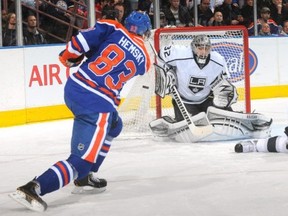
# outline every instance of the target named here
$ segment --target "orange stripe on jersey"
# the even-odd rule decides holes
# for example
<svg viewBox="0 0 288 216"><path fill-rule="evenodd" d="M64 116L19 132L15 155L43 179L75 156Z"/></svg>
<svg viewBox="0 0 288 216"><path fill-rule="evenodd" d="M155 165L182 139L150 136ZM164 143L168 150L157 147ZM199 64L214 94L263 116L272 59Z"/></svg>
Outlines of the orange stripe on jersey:
<svg viewBox="0 0 288 216"><path fill-rule="evenodd" d="M63 165L62 163L58 162L55 164L60 168L61 172L62 174L63 172L64 181L64 185L67 185L69 183L67 170Z"/></svg>
<svg viewBox="0 0 288 216"><path fill-rule="evenodd" d="M81 49L79 45L74 36L73 36L71 40L71 41L73 45L77 50L79 52L81 52Z"/></svg>
<svg viewBox="0 0 288 216"><path fill-rule="evenodd" d="M106 131L107 127L105 127L107 124L107 120L109 116L108 113L101 113L103 114L99 114L100 121L99 122L97 125L96 131L95 132L96 138L94 142L89 145L93 145L85 160L91 162L91 163L95 163L97 154L102 146L104 139L106 135Z"/></svg>
<svg viewBox="0 0 288 216"><path fill-rule="evenodd" d="M100 91L108 96L112 99L113 99L114 103L118 106L120 103L119 99L114 94L114 93L107 89L96 85L95 83L88 79L84 77L79 73L78 72L74 74L77 78L87 84L91 87L99 91Z"/></svg>
<svg viewBox="0 0 288 216"><path fill-rule="evenodd" d="M90 80L89 80L82 76L78 73L75 73L75 76L86 83L93 88L96 88L97 86L95 83Z"/></svg>

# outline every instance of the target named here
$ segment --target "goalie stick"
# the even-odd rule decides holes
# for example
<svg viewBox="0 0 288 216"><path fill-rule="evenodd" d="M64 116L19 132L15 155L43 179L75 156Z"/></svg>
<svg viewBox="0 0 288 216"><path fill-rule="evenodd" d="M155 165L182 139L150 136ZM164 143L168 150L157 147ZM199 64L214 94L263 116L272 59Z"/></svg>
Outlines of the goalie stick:
<svg viewBox="0 0 288 216"><path fill-rule="evenodd" d="M175 85L173 85L171 91L172 89L172 95L180 111L188 126L190 131L191 131L192 135L199 137L204 137L212 133L213 131L213 127L211 124L204 126L196 126L191 119L190 115L187 110L179 94L178 90ZM153 51L156 58L157 59L159 59L158 56L157 52L149 40L149 43ZM155 63L154 64L158 70L160 69L164 71L165 73L164 69Z"/></svg>

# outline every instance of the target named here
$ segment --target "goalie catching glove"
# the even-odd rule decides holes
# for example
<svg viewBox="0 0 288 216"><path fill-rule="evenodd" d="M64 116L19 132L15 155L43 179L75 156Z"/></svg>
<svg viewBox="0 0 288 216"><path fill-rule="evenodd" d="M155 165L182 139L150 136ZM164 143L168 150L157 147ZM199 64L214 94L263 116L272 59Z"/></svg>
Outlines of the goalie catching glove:
<svg viewBox="0 0 288 216"><path fill-rule="evenodd" d="M78 66L82 61L84 59L85 55L83 54L79 56L73 55L73 57L70 56L72 56L71 53L69 53L66 49L62 51L61 51L59 55L59 59L62 64L66 67L70 67L69 68Z"/></svg>
<svg viewBox="0 0 288 216"><path fill-rule="evenodd" d="M219 75L211 85L211 89L213 93L214 97L213 102L214 106L218 107L219 108L227 108L231 106L233 104L237 102L238 96L236 88L225 78L224 78L222 74L220 75Z"/></svg>

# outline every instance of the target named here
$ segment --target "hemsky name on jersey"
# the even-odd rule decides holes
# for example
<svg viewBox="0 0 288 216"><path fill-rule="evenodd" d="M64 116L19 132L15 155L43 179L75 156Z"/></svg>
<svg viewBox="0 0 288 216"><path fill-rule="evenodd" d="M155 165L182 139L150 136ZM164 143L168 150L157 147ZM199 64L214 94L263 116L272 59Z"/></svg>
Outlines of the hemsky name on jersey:
<svg viewBox="0 0 288 216"><path fill-rule="evenodd" d="M138 65L142 64L145 60L144 56L138 48L130 42L127 38L123 37L119 40L118 44L133 55L136 59L138 63Z"/></svg>

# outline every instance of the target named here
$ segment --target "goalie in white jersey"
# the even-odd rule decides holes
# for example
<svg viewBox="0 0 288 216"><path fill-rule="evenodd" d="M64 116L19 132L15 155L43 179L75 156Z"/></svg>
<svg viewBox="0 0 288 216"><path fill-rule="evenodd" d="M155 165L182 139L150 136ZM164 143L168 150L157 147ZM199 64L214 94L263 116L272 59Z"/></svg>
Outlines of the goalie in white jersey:
<svg viewBox="0 0 288 216"><path fill-rule="evenodd" d="M155 120L150 123L150 127L153 133L159 136L167 136L181 142L208 141L222 139L226 140L229 139L256 138L268 137L270 134L270 126L273 120L260 114L255 113L251 114L237 113L232 111L231 105L237 102L238 95L235 87L228 79L230 75L228 74L226 62L223 56L212 50L211 42L209 37L205 35L196 35L191 43L191 46L170 45L161 48L158 54L159 59L156 72L156 88L155 92L162 97L168 94L173 94L172 102L174 110L175 117L167 116ZM193 127L213 125L213 132L205 133L199 137L195 137L189 125L189 119L184 122L185 112L183 115L183 107L179 106L179 100L181 100L187 111L191 116L194 123ZM174 96L175 85L179 94L180 98ZM193 135L189 134L187 123Z"/></svg>
<svg viewBox="0 0 288 216"><path fill-rule="evenodd" d="M237 101L237 95L236 88L226 79L228 78L226 62L223 56L215 51L211 51L211 43L209 37L202 35L196 35L190 46L179 46L175 45L162 48L159 53L159 57L163 60L170 69L167 74L172 82L176 84L179 93L189 113L195 115L201 112L206 112L209 106L215 106L222 109L232 110L231 105ZM172 100L174 108L176 121L184 120L174 100Z"/></svg>

